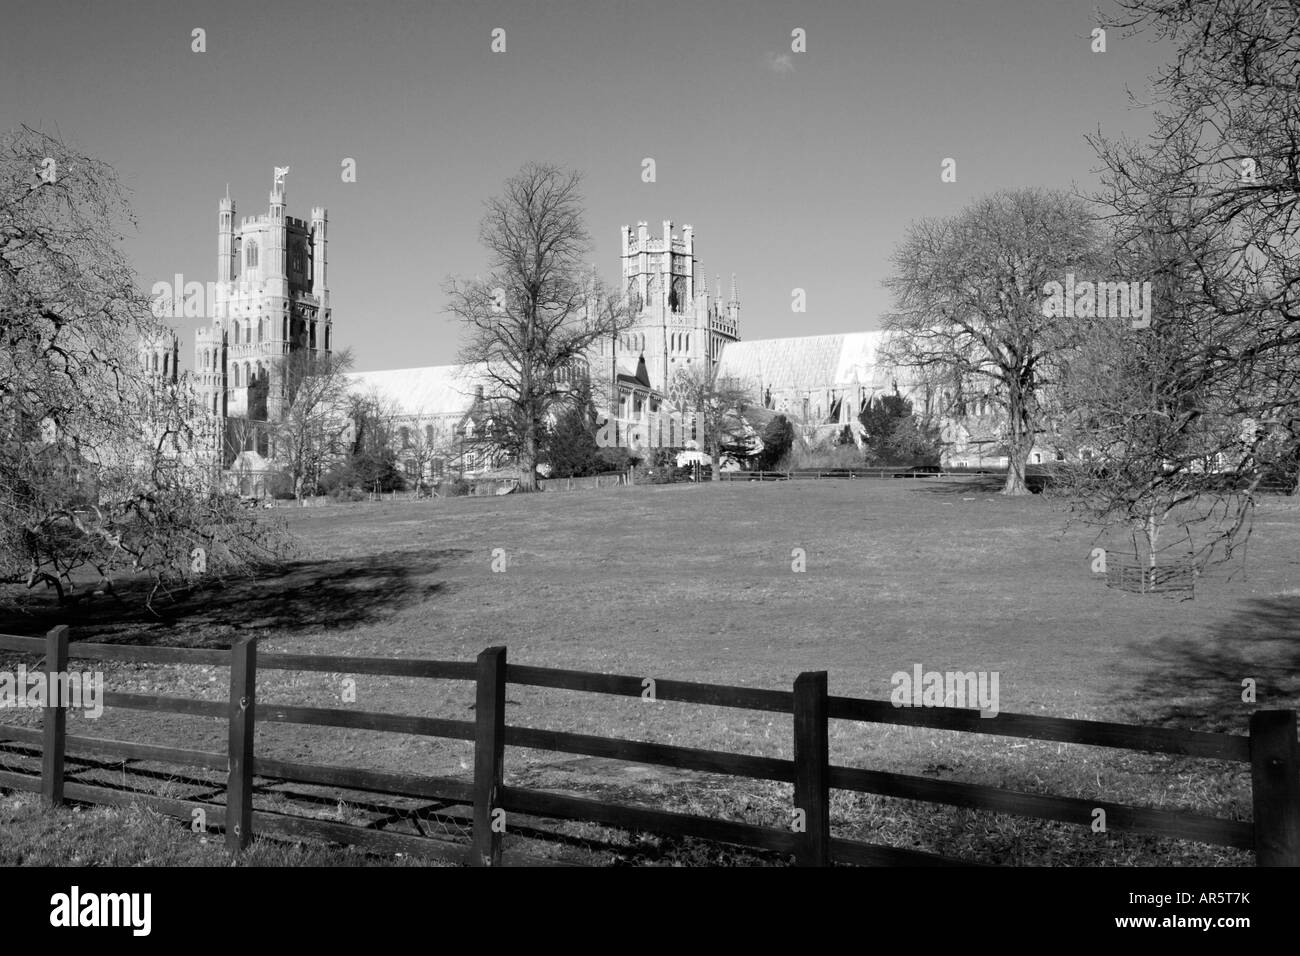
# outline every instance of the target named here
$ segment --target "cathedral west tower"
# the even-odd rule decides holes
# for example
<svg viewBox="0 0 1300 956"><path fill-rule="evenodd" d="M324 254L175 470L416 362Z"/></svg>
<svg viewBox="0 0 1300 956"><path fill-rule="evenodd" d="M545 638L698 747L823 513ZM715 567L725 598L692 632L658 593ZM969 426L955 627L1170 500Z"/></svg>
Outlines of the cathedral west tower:
<svg viewBox="0 0 1300 956"><path fill-rule="evenodd" d="M195 372L201 401L206 411L220 421L216 433L224 436L222 466L228 468L237 457L245 456L245 470L265 471L271 456L265 424L280 420L292 399L282 368L283 361L298 352L331 353L334 344L327 278L327 213L323 207L312 208L310 221L286 215L285 168L277 168L267 213L235 222L235 203L228 195L219 201L217 280L213 287L210 325L196 333Z"/></svg>

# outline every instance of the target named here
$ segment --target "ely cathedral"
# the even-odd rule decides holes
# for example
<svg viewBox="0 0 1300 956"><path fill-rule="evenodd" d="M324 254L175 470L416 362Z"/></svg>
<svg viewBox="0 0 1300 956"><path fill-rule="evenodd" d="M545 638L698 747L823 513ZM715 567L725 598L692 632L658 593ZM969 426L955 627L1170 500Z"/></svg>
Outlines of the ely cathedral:
<svg viewBox="0 0 1300 956"><path fill-rule="evenodd" d="M814 438L857 428L857 415L872 397L898 390L910 399L918 413L941 414L952 399L912 385L876 357L885 333L867 332L749 341L741 341L739 296L734 273L726 299L718 276L711 293L696 252L696 235L689 224L675 235L672 221L663 221L661 234L652 234L644 221L621 229L621 276L625 293L639 308L629 328L615 340L601 342L589 356L588 371L596 395L618 396L612 414L620 433L635 426L644 434L659 434L659 418L680 408L675 386L680 372L707 368L748 388L757 406L787 415L805 437ZM283 416L292 399L286 368L297 355L332 352L334 339L327 278L327 212L313 207L309 221L286 214L285 169L277 169L267 212L237 221L234 201L228 195L219 201L217 282L210 284L210 324L197 332L194 348L195 395L205 414L204 450L227 485L255 498L271 493L277 467L268 427ZM353 394L377 399L393 414L399 465L410 479L437 479L451 469L471 475L502 464L473 439L487 427L491 414L486 375L478 367L450 365L350 374ZM943 421L951 462L997 464L993 421L982 430L978 413ZM145 368L175 378L179 353L176 342L143 345Z"/></svg>

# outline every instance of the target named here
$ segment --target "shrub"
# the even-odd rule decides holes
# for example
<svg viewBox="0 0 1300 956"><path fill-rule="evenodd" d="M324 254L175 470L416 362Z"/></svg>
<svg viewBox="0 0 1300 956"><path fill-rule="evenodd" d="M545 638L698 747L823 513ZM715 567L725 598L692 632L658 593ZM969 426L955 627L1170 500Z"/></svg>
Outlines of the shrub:
<svg viewBox="0 0 1300 956"><path fill-rule="evenodd" d="M804 468L826 469L841 468L859 468L865 464L863 453L853 445L819 444L810 448L800 443L796 443L778 465L777 470L790 470Z"/></svg>
<svg viewBox="0 0 1300 956"><path fill-rule="evenodd" d="M773 470L786 457L794 443L795 436L793 427L785 415L777 415L766 426L761 436L763 447L756 460L756 467L760 470Z"/></svg>
<svg viewBox="0 0 1300 956"><path fill-rule="evenodd" d="M601 463L599 473L621 472L625 471L634 464L635 459L631 456L628 449L621 447L599 448L598 457Z"/></svg>
<svg viewBox="0 0 1300 956"><path fill-rule="evenodd" d="M437 483L436 487L439 494L445 497L451 497L466 496L470 494L471 488L471 483L463 478L459 478L452 479L444 479Z"/></svg>
<svg viewBox="0 0 1300 956"><path fill-rule="evenodd" d="M595 413L588 394L579 404L564 411L554 425L546 430L541 443L542 460L551 467L550 477L582 477L599 473L604 467L596 437Z"/></svg>

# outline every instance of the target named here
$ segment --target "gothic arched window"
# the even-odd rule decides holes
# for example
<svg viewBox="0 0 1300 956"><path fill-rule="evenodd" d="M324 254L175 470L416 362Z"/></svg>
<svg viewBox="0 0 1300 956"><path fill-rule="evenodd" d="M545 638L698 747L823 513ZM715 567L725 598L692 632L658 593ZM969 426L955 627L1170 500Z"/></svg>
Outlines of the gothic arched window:
<svg viewBox="0 0 1300 956"><path fill-rule="evenodd" d="M247 268L258 268L258 247L256 243L251 241L246 245L245 256L245 263Z"/></svg>

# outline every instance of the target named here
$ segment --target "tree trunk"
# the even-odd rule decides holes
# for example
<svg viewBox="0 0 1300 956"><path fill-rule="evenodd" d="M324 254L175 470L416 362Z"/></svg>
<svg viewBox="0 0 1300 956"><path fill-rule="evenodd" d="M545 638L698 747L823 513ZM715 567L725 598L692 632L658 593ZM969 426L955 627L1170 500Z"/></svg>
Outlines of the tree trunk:
<svg viewBox="0 0 1300 956"><path fill-rule="evenodd" d="M721 481L721 466L720 455L715 453L711 456L712 480L716 483Z"/></svg>
<svg viewBox="0 0 1300 956"><path fill-rule="evenodd" d="M1011 496L1016 496L1030 494L1025 479L1025 469L1032 442L1032 431L1027 428L1020 411L1019 403L1013 397L1009 410L1010 435L1008 441L1008 469L1005 484L1001 494Z"/></svg>
<svg viewBox="0 0 1300 956"><path fill-rule="evenodd" d="M1014 453L1009 456L1007 477L1001 494L1013 496L1030 494L1025 479L1025 455Z"/></svg>
<svg viewBox="0 0 1300 956"><path fill-rule="evenodd" d="M525 433L520 452L518 467L519 472L518 487L518 492L535 492L539 490L536 473L537 451L537 437L535 424L530 424Z"/></svg>

